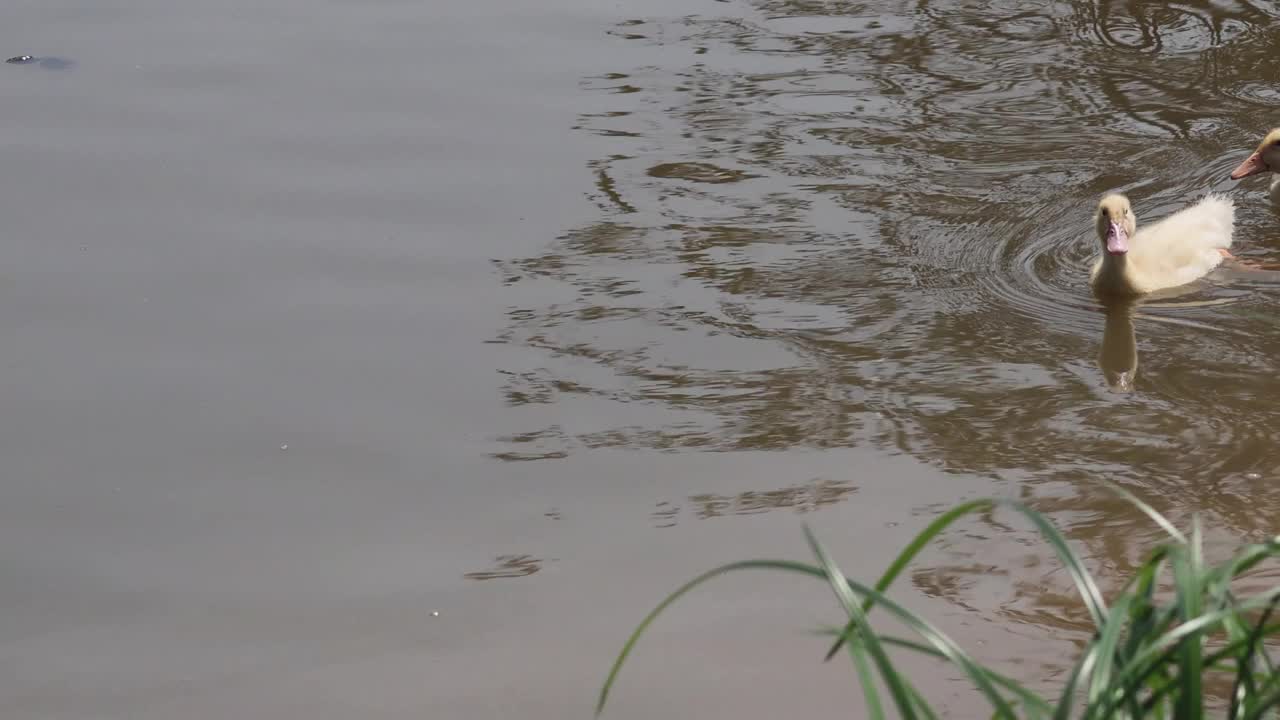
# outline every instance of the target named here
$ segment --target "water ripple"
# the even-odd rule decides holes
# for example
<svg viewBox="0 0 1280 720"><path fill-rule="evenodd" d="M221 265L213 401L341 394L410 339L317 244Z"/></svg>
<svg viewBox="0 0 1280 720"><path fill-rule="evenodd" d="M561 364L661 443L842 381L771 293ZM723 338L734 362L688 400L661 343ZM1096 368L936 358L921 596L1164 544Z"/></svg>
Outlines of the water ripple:
<svg viewBox="0 0 1280 720"><path fill-rule="evenodd" d="M724 4L724 15L647 20L616 29L617 36L653 47L652 65L602 69L583 85L608 107L581 120L585 131L609 135L612 150L590 166L599 219L568 231L539 256L501 265L504 283L555 283L557 302L513 308L500 340L541 352L538 372L512 372L507 395L515 405L625 408L626 419L605 428L532 414L527 434L539 457L561 457L592 447L717 451L874 445L962 473L1016 474L1045 485L1102 473L1119 479L1164 507L1230 509L1230 502L1203 491L1232 476L1280 472L1268 440L1280 430L1280 413L1269 400L1280 392L1279 276L1225 267L1202 282L1131 306L1101 306L1088 291L1087 272L1097 247L1091 216L1099 196L1113 190L1130 194L1141 223L1153 222L1211 191L1238 191L1237 254L1264 260L1280 258L1280 234L1260 188L1229 183L1225 176L1261 133L1260 111L1280 101L1268 87L1280 55L1280 17L1253 3L1063 2L1030 11L1025 3L928 0L893 3L762 1ZM1227 525L1261 522L1252 508L1240 508Z"/></svg>

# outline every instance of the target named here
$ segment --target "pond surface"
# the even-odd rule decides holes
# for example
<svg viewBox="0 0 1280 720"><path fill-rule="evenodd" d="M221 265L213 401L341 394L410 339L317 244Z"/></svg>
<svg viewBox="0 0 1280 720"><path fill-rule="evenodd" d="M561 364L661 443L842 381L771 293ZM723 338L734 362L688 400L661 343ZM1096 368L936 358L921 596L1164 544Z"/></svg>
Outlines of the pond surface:
<svg viewBox="0 0 1280 720"><path fill-rule="evenodd" d="M0 713L6 718L413 718L558 720L589 715L595 691L628 631L670 589L713 564L756 556L804 558L801 522L810 522L852 576L871 578L939 510L977 495L1021 497L1052 516L1106 582L1117 583L1159 536L1156 528L1091 482L1110 478L1184 524L1199 512L1216 551L1274 532L1280 500L1280 273L1224 266L1196 285L1137 304L1101 306L1087 290L1094 204L1108 190L1128 193L1143 224L1216 190L1237 200L1235 253L1254 262L1280 262L1280 228L1261 179L1226 178L1271 126L1280 100L1280 4L1264 2L820 2L744 0L419 4L394 1L23 3L1 11L0 55L58 59L61 64L0 63L0 458ZM809 631L838 616L825 589L747 575L704 589L657 624L626 668L607 717L767 718L858 711L849 668L818 663L826 645ZM998 514L960 525L895 586L894 595L1021 680L1053 688L1089 627L1063 571L1023 524ZM962 718L979 708L966 684L924 663L925 689Z"/></svg>

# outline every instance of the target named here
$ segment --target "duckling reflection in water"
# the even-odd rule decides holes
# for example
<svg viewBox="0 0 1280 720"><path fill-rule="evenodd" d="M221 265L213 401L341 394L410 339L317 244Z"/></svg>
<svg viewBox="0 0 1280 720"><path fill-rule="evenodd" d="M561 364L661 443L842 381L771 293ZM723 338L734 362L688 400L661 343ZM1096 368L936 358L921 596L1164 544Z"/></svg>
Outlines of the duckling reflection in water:
<svg viewBox="0 0 1280 720"><path fill-rule="evenodd" d="M1138 363L1134 317L1138 302L1133 299L1114 299L1104 305L1105 320L1103 337L1098 358L1098 363L1107 384L1112 390L1120 392L1132 392Z"/></svg>

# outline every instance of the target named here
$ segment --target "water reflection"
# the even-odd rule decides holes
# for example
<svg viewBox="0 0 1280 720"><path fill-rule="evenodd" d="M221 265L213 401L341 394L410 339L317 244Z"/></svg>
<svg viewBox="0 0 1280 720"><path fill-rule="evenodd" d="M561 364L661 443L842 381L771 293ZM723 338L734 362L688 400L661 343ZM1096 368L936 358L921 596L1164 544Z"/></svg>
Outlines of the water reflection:
<svg viewBox="0 0 1280 720"><path fill-rule="evenodd" d="M556 425L511 438L556 448L534 456L559 457L576 447L769 448L879 443L971 471L1080 465L1075 439L1107 403L1078 361L1094 352L1096 317L1082 281L1091 251L1086 212L1101 190L1132 191L1155 217L1169 212L1218 177L1240 143L1216 127L1242 111L1211 82L1156 88L1162 110L1151 115L1135 104L1134 74L1167 82L1189 58L1208 63L1212 54L1264 56L1271 45L1250 23L1272 22L1255 8L1189 5L1167 15L1142 5L1131 16L1159 46L1135 57L1079 32L1082 23L1115 37L1118 7L1060 3L1044 17L1013 13L1005 20L958 3L929 3L860 15L853 6L759 3L748 18L692 18L672 22L681 32L631 32L654 44L695 42L709 51L688 65L602 73L587 83L612 94L622 76L633 91L618 96L617 109L584 120L583 126L613 123L637 136L594 164L601 220L571 231L543 255L501 266L506 283L553 279L573 289L577 298L554 306L515 308L503 339L546 351L548 365L507 384L512 403L582 396L670 409L681 414L605 430ZM1163 420L1142 439L1157 445L1272 419L1242 395L1235 409L1209 408L1217 399L1182 382L1191 368L1206 367L1227 387L1274 364L1267 334L1253 334L1246 315L1191 309L1184 324L1154 327L1151 344L1186 348L1177 365L1161 364L1152 397ZM1191 128L1191 118L1169 114L1180 103L1216 123L1199 141L1175 143L1145 120L1159 116ZM1019 448L975 448L974 439L1038 433ZM1171 478L1187 470L1166 457L1153 468ZM606 372L584 372L552 359L580 360ZM1255 294L1244 305L1270 307L1269 297ZM661 148L662 162L650 162L646 148ZM1222 36L1226 45L1192 53ZM830 33L828 18L847 20ZM1242 226L1257 214L1245 207Z"/></svg>
<svg viewBox="0 0 1280 720"><path fill-rule="evenodd" d="M739 515L753 515L787 508L797 513L809 513L844 501L858 489L850 482L822 479L816 479L808 483L763 491L746 491L731 495L708 493L696 494L686 498L690 507L687 512L681 506L668 501L658 502L651 514L655 527L675 527L682 515L688 514L700 520Z"/></svg>
<svg viewBox="0 0 1280 720"><path fill-rule="evenodd" d="M539 255L499 265L503 283L554 286L556 301L513 308L499 340L540 353L538 370L509 375L504 390L530 424L497 453L506 458L563 457L588 448L777 452L855 446L909 454L946 470L1004 478L1053 516L1106 568L1121 571L1158 532L1086 481L1099 476L1119 482L1178 521L1195 511L1232 536L1272 532L1280 461L1272 440L1280 430L1279 282L1219 273L1178 301L1144 304L1141 383L1132 305L1111 305L1100 315L1087 287L1088 262L1096 246L1089 214L1104 191L1125 192L1155 221L1211 190L1239 193L1236 249L1255 259L1280 254L1265 196L1238 190L1225 177L1266 127L1261 109L1280 105L1273 81L1280 56L1280 8L1251 2L1065 2L1029 9L1026 3L947 0L889 3L759 1L724 4L724 15L644 20L619 29L620 38L654 47L653 62L642 67L603 67L583 84L608 107L581 120L583 131L610 137L610 148L589 167L597 218L569 230ZM1049 569L1018 567L1010 612L1063 616L1045 594ZM985 574L961 548L955 576ZM949 493L925 487L912 489L924 507ZM665 524L680 516L675 504L658 508ZM1035 550L1014 563L1049 562ZM578 423L568 407L596 410Z"/></svg>
<svg viewBox="0 0 1280 720"><path fill-rule="evenodd" d="M1134 327L1133 315L1137 302L1132 300L1119 300L1111 303L1104 308L1105 318L1104 332L1098 362L1108 386L1117 391L1126 392L1132 391L1138 363L1137 345Z"/></svg>

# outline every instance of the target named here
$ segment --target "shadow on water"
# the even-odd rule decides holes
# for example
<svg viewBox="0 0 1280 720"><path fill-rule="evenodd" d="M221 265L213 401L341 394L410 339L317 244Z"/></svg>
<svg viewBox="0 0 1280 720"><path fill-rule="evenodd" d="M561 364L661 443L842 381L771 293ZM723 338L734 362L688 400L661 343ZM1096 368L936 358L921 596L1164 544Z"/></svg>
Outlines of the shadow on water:
<svg viewBox="0 0 1280 720"><path fill-rule="evenodd" d="M1214 190L1237 197L1236 253L1257 259L1280 257L1280 232L1260 182L1233 185L1226 176L1269 126L1266 113L1279 105L1280 9L1258 2L1057 2L1030 11L1026 3L923 0L893 3L760 0L724 4L724 15L637 19L615 30L618 41L653 48L651 65L601 68L582 83L607 109L581 117L580 130L612 141L588 170L598 219L570 230L541 255L498 264L503 284L545 283L559 290L560 303L512 308L500 340L540 352L537 368L510 372L503 389L511 406L546 406L524 432L503 439L499 457L514 461L564 457L591 448L649 448L675 452L794 451L866 445L913 456L947 471L1003 478L1061 523L1107 570L1127 570L1157 532L1087 481L1100 476L1115 480L1177 519L1196 511L1231 535L1271 534L1280 497L1280 457L1272 443L1280 429L1279 282L1215 273L1184 301L1098 307L1089 294L1086 271L1095 247L1089 215L1103 192L1126 192L1149 223ZM1046 567L1028 565L1013 578L1014 596L1002 609L1043 626L1064 615L1046 593L1070 593ZM962 561L926 572L958 602L992 577L973 563L971 543L952 548ZM601 428L567 411L600 403L625 409L632 421ZM913 488L922 508L950 497L944 488ZM985 532L1015 533L989 518Z"/></svg>

